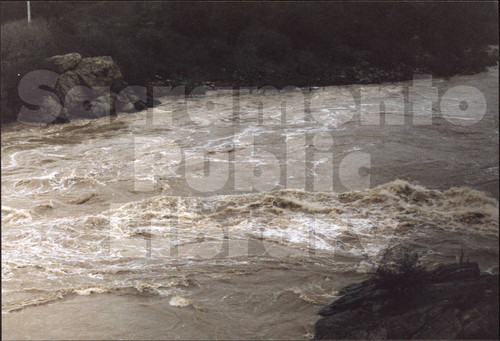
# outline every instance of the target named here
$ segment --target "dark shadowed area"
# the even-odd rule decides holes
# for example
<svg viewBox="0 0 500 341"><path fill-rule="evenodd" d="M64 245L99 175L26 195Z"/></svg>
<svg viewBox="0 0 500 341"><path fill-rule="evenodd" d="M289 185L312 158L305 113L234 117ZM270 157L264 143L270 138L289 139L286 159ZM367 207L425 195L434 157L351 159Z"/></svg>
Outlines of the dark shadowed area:
<svg viewBox="0 0 500 341"><path fill-rule="evenodd" d="M417 68L426 70L436 76L483 71L486 66L495 65L498 57L489 55L486 50L489 45L498 43L498 31L497 4L493 2L475 3L376 3L320 2L310 3L232 2L188 3L166 2L32 2L31 7L33 21L30 27L26 23L26 2L1 1L1 52L2 122L15 120L21 103L17 95L17 88L20 78L28 72L44 67L44 58L76 51L84 56L111 56L121 69L126 81L133 85L145 85L157 75L176 84L186 84L189 90L205 81L232 86L250 85L255 86L271 85L277 87L292 86L370 83L410 79Z"/></svg>

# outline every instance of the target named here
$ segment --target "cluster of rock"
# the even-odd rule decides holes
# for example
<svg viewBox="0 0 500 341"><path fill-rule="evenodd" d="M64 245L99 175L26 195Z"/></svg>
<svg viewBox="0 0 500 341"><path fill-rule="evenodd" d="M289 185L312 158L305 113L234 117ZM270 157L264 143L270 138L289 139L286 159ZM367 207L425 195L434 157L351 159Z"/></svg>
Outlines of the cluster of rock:
<svg viewBox="0 0 500 341"><path fill-rule="evenodd" d="M53 56L47 60L47 68L59 74L54 89L56 96L45 96L36 117L31 120L46 123L60 123L69 121L73 119L86 118L84 119L98 118L115 114L117 110L125 112L132 112L142 110L153 105L152 101L148 101L146 91L135 91L131 88L128 88L119 68L110 56L84 58L78 53L70 53L65 55Z"/></svg>
<svg viewBox="0 0 500 341"><path fill-rule="evenodd" d="M499 275L481 275L477 263L461 263L441 266L435 270L423 273L421 283L407 290L392 290L381 287L380 282L374 279L351 285L343 289L335 300L318 312L324 317L315 324L315 339L476 339L499 339Z"/></svg>

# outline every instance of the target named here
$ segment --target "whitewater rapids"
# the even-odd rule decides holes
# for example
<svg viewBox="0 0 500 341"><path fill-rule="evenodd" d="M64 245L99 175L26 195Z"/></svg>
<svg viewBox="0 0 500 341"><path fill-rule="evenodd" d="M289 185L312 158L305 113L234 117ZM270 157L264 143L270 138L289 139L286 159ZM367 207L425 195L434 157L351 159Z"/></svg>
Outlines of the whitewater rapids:
<svg viewBox="0 0 500 341"><path fill-rule="evenodd" d="M64 338L101 339L120 338L165 339L228 338L237 339L264 338L294 339L311 338L318 307L328 303L344 285L367 277L388 246L409 245L419 252L428 268L443 262L454 262L463 248L468 258L479 263L483 272L498 273L498 67L485 73L434 80L440 92L457 85L471 85L481 90L489 103L485 117L475 125L455 125L438 117L429 126L362 126L355 121L342 122L343 111L329 112L338 123L330 126L308 123L295 126L293 109L289 126L255 124L253 108L239 107L240 124L235 126L229 118L234 98L226 91L209 92L214 99L219 125L186 119L179 99L163 99L155 120L165 111L173 121L147 124L150 117L147 112L89 121L78 121L56 126L27 126L18 123L2 127L2 335L7 338ZM187 185L179 163L193 153L203 151L214 160L226 158L234 164L238 148L260 147L276 157L282 166L300 159L303 151L280 148L283 142L296 134L317 146L328 146L334 167L351 152L370 154L370 188L349 191L327 166L324 158L313 159L305 189L291 189L279 184L268 190L239 193L230 181L215 192L199 193ZM341 90L356 90L356 86L316 89L312 111L327 107ZM270 112L282 105L280 94L244 94L246 101L259 95ZM138 151L153 155L149 170L138 175L135 163ZM176 141L185 158L178 158L179 151L166 149L158 140L164 137ZM254 146L234 144L250 133L257 137ZM386 91L393 92L410 83L384 84ZM147 145L137 149L137 136ZM203 163L193 168L203 175ZM375 84L364 89L375 92ZM262 166L271 159L261 158Z"/></svg>

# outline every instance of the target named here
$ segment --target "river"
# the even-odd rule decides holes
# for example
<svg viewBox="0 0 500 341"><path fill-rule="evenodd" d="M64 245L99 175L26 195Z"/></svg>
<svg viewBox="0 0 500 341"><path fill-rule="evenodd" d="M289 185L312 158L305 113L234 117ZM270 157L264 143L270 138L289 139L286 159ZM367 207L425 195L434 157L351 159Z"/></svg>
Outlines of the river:
<svg viewBox="0 0 500 341"><path fill-rule="evenodd" d="M220 90L187 101L176 97L159 98L162 103L156 109L94 120L76 120L64 125L37 126L18 123L2 126L2 337L9 339L311 339L318 309L329 302L343 286L366 278L375 268L387 246L408 245L418 252L427 267L456 260L463 248L466 257L478 262L483 272L498 273L498 66L483 73L432 80L441 101L434 104L432 114L410 113L408 103L397 100L399 94L408 92L412 82L327 87L303 92L298 90L257 92ZM379 115L379 95L385 96L385 115ZM473 87L481 94L464 104ZM427 95L421 88L414 90L424 103Z"/></svg>

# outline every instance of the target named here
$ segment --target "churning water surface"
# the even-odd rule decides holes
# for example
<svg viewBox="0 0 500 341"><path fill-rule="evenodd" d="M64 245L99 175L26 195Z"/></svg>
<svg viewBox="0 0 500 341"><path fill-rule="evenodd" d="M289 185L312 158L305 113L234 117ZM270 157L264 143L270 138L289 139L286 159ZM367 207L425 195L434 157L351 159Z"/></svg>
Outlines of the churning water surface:
<svg viewBox="0 0 500 341"><path fill-rule="evenodd" d="M436 103L431 124L414 124L415 116L403 113L409 106L385 103L385 124L361 124L361 112L378 114L379 85L355 86L334 86L303 93L297 90L278 93L215 91L186 102L179 98L161 98L162 105L152 111L88 121L80 120L63 125L29 126L18 123L2 128L2 337L9 338L119 339L311 338L318 308L331 300L344 285L366 278L388 246L410 245L421 254L424 264L431 267L441 262L454 262L463 247L469 259L479 262L483 271L498 273L498 66L480 74L433 80L441 96L454 87L472 86L482 92L487 104L484 117L474 124L461 116L443 118ZM392 99L410 86L411 82L382 84L382 95ZM463 101L460 91L452 92L458 97L446 96L447 105L459 108ZM391 125L389 116L403 124Z"/></svg>

